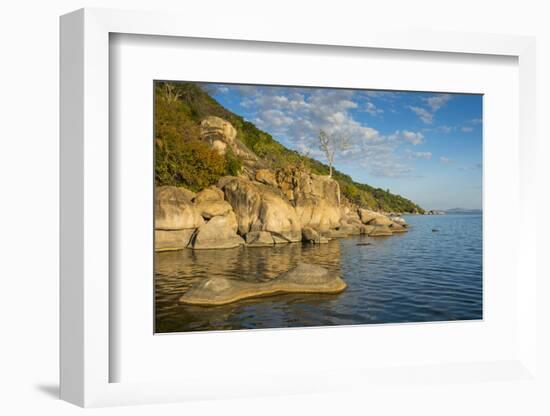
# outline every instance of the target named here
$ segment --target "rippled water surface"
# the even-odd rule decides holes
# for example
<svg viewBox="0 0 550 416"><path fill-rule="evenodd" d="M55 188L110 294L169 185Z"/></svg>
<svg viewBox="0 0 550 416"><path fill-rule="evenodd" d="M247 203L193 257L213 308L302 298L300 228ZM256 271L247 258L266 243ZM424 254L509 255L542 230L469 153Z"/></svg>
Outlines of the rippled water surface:
<svg viewBox="0 0 550 416"><path fill-rule="evenodd" d="M156 332L170 332L307 326L482 319L482 217L478 215L446 215L442 216L408 216L407 220L411 226L409 232L388 237L369 238L360 236L334 240L320 246L298 243L270 247L196 251L190 250L156 253ZM194 283L207 277L220 276L254 281L272 278L296 265L299 261L321 265L341 275L348 285L347 290L337 295L282 295L240 301L226 306L208 307L178 305L177 299ZM356 245L367 240L371 245Z"/></svg>

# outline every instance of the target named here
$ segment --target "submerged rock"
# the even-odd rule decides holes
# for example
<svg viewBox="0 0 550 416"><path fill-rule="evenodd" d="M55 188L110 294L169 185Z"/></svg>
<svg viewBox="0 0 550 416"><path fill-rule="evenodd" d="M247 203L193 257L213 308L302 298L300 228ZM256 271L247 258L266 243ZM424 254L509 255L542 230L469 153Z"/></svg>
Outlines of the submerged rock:
<svg viewBox="0 0 550 416"><path fill-rule="evenodd" d="M206 279L195 285L180 297L179 302L183 304L210 306L221 305L248 298L288 293L320 293L333 294L342 292L348 285L337 275L320 266L303 263L299 263L296 267L267 282L250 282L218 277Z"/></svg>

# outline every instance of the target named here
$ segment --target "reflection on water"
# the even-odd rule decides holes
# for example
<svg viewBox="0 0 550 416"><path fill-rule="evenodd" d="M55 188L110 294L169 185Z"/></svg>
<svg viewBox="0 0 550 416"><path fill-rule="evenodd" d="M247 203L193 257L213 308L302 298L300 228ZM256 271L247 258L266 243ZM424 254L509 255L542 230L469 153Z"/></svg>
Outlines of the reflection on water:
<svg viewBox="0 0 550 416"><path fill-rule="evenodd" d="M445 216L413 216L408 219L412 226L410 232L389 237L369 238L370 245L357 245L365 237L355 237L331 241L327 244L313 245L298 243L267 247L196 251L190 250L156 253L156 332L175 332L205 330L216 330L377 323L416 322L446 320L482 319L482 272L481 267L482 249L481 216L471 215L449 215ZM179 305L176 301L192 284L207 277L220 276L254 281L270 279L295 266L299 262L318 264L341 275L348 284L348 289L339 295L281 295L264 298L244 300L226 306L206 307ZM441 231L433 234L434 227Z"/></svg>

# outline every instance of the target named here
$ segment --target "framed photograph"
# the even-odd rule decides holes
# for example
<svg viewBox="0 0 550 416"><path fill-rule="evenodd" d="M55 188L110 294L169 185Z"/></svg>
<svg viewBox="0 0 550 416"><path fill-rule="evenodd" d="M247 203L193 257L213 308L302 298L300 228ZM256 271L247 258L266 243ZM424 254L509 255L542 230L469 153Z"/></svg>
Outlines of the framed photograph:
<svg viewBox="0 0 550 416"><path fill-rule="evenodd" d="M297 29L281 32L268 24L242 37L222 24L209 31L196 21L182 27L178 15L87 9L61 17L61 397L82 407L290 393L294 394L422 383L536 382L535 236L526 214L534 208L529 180L534 170L534 39L524 37L442 33L365 31L360 38L344 31L327 39L320 28L305 35ZM502 227L511 212L518 212L517 227Z"/></svg>
<svg viewBox="0 0 550 416"><path fill-rule="evenodd" d="M441 93L170 81L154 81L155 205L155 333L385 323L479 320L483 318L482 273L482 94Z"/></svg>

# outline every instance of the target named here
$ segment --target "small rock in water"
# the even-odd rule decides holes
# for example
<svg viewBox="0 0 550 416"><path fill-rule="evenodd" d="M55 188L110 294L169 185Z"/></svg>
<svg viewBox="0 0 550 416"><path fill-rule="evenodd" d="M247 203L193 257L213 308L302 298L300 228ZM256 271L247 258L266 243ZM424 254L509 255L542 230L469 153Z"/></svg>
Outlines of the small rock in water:
<svg viewBox="0 0 550 416"><path fill-rule="evenodd" d="M362 242L355 244L358 246L364 246L371 245L371 243L369 242Z"/></svg>
<svg viewBox="0 0 550 416"><path fill-rule="evenodd" d="M441 230L436 229L432 229L432 232L438 232Z"/></svg>

